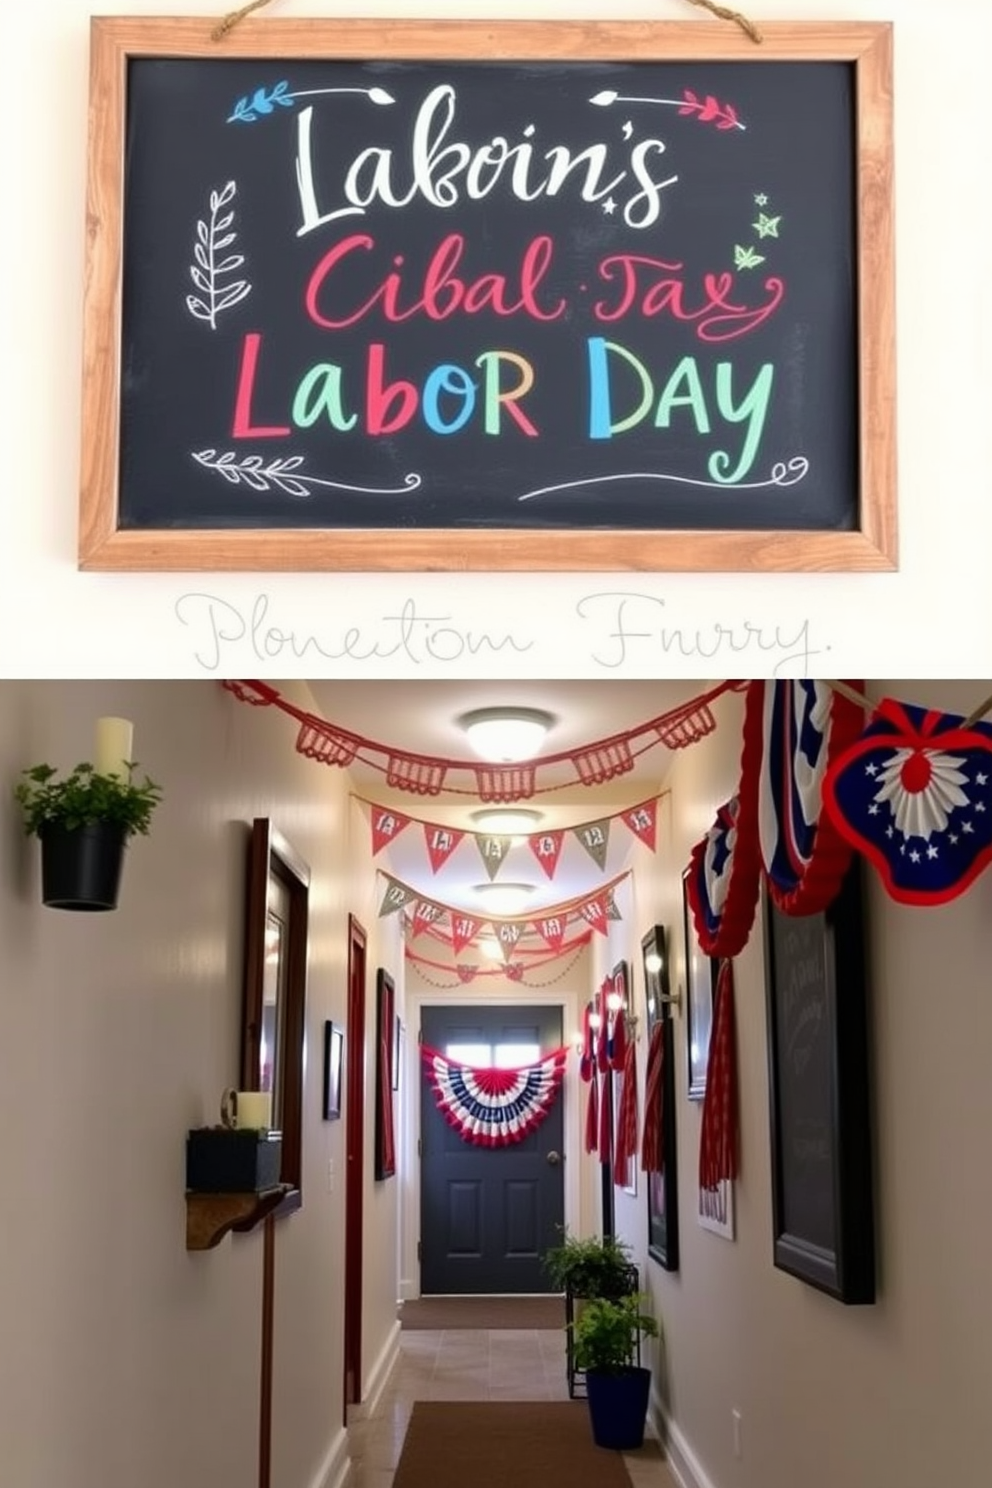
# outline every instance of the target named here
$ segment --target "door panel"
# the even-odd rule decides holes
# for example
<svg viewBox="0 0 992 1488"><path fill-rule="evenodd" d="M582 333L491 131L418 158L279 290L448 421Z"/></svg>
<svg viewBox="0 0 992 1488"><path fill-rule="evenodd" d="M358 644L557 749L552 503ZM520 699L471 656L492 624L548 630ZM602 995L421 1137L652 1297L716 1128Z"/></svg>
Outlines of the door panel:
<svg viewBox="0 0 992 1488"><path fill-rule="evenodd" d="M504 1148L485 1148L465 1142L438 1111L430 1084L421 1071L421 1289L424 1294L483 1294L548 1292L552 1287L540 1261L545 1251L559 1241L564 1209L562 1097L560 1093L546 1119L520 1142ZM517 1044L526 1054L512 1062L527 1065L562 1046L562 1012L560 1007L423 1007L421 1036L426 1044L470 1064L488 1064L488 1050ZM454 1055L452 1044L467 1052Z"/></svg>

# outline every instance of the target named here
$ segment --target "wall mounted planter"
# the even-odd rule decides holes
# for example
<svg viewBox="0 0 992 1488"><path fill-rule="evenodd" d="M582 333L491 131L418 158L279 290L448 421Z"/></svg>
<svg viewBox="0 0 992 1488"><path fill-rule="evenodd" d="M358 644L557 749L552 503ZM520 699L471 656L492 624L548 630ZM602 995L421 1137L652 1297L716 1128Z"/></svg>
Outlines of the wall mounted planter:
<svg viewBox="0 0 992 1488"><path fill-rule="evenodd" d="M42 895L45 906L60 909L89 912L114 910L117 906L126 842L126 830L121 824L104 822L90 823L71 829L58 822L45 824L39 834L42 851Z"/></svg>

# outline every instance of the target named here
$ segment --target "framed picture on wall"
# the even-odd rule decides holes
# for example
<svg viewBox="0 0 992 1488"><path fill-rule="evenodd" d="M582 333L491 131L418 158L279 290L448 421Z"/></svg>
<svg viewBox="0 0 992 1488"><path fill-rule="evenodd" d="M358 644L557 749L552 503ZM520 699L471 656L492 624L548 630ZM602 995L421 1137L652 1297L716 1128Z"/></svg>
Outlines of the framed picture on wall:
<svg viewBox="0 0 992 1488"><path fill-rule="evenodd" d="M395 989L393 979L384 968L378 968L377 976L375 1088L376 1096L375 1123L374 1173L376 1181L386 1179L394 1175L396 1170L393 1096L393 1067L395 1030Z"/></svg>
<svg viewBox="0 0 992 1488"><path fill-rule="evenodd" d="M689 1099L700 1100L704 1097L716 982L718 970L718 958L707 957L700 948L696 937L688 895L688 868L682 874L683 906L683 925L685 949L685 1016L688 1069L687 1091Z"/></svg>
<svg viewBox="0 0 992 1488"><path fill-rule="evenodd" d="M645 991L646 1022L649 1049L646 1082L644 1120L648 1121L653 1090L660 1121L660 1170L647 1172L648 1253L664 1269L675 1272L679 1267L678 1197L674 1047L674 1029L669 998L668 941L664 927L654 926L641 941Z"/></svg>
<svg viewBox="0 0 992 1488"><path fill-rule="evenodd" d="M861 861L856 856L838 895L825 912L798 917L784 915L765 893L764 913L773 1216L773 1264L846 1304L875 1302L872 1136Z"/></svg>
<svg viewBox="0 0 992 1488"><path fill-rule="evenodd" d="M341 1115L341 1100L344 1032L340 1026L329 1020L325 1022L324 1035L323 1119L328 1120L338 1119Z"/></svg>

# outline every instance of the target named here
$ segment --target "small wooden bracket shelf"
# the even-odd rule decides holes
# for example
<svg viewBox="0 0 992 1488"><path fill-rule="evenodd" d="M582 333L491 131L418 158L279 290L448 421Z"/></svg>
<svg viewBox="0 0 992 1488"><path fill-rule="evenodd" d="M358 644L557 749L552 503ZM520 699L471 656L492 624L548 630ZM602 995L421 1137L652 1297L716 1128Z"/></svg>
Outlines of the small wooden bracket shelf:
<svg viewBox="0 0 992 1488"><path fill-rule="evenodd" d="M292 1185L282 1184L255 1192L207 1193L186 1191L187 1217L186 1250L203 1250L215 1247L229 1231L246 1232L252 1229L277 1208L293 1191Z"/></svg>

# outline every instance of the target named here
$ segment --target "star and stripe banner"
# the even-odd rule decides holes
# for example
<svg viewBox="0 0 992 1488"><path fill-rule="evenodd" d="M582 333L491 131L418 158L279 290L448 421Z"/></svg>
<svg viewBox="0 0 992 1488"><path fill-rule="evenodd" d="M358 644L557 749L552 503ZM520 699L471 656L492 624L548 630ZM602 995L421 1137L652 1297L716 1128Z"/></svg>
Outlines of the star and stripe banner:
<svg viewBox="0 0 992 1488"><path fill-rule="evenodd" d="M992 725L887 698L880 703L865 731L828 767L824 781L824 808L841 836L873 864L890 896L900 903L919 906L943 905L964 892L992 860Z"/></svg>
<svg viewBox="0 0 992 1488"><path fill-rule="evenodd" d="M409 910L409 928L412 939L431 931L439 933L439 926L447 925L447 937L457 955L471 943L488 926L507 958L525 936L536 935L554 952L561 952L569 926L579 923L606 937L610 921L622 919L615 898L616 887L629 876L629 871L617 876L596 892L527 916L486 916L471 914L424 896L393 876L383 873L386 885L378 912L379 918Z"/></svg>
<svg viewBox="0 0 992 1488"><path fill-rule="evenodd" d="M467 1143L485 1147L504 1147L520 1142L546 1118L558 1095L564 1076L569 1049L563 1046L535 1064L515 1069L470 1066L451 1059L426 1044L421 1049L425 1076L430 1083L439 1112Z"/></svg>
<svg viewBox="0 0 992 1488"><path fill-rule="evenodd" d="M664 795L657 795L622 811L568 828L524 834L474 833L415 818L358 797L369 809L373 858L394 842L410 826L420 826L432 874L438 874L464 840L473 842L489 880L495 880L506 857L519 838L523 838L547 878L554 880L565 839L573 836L601 871L605 872L613 822L620 822L648 851L657 852L658 803Z"/></svg>
<svg viewBox="0 0 992 1488"><path fill-rule="evenodd" d="M835 898L849 866L854 848L822 808L822 784L827 768L859 737L864 726L864 708L823 680L780 681L752 681L746 697L744 733L759 733L761 761L758 791L758 826L762 862L771 899L784 914L805 915L825 910Z"/></svg>

